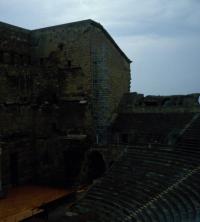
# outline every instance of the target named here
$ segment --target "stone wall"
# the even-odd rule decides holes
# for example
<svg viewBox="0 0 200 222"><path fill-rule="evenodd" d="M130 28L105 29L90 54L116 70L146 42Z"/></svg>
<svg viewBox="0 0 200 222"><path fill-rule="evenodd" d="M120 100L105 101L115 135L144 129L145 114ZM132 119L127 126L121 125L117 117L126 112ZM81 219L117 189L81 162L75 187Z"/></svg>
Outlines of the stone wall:
<svg viewBox="0 0 200 222"><path fill-rule="evenodd" d="M47 28L32 31L31 35L33 48L33 58L35 62L39 63L43 62L48 61L52 64L53 60L61 68L68 68L66 67L75 68L80 68L81 66L82 71L81 75L77 75L77 74L73 76L75 85L72 81L72 76L69 77L70 84L67 84L66 92L67 96L76 96L80 94L80 96L86 95L90 94L90 57L89 32L90 28L89 24L82 24L78 24L70 26L71 25L64 25Z"/></svg>
<svg viewBox="0 0 200 222"><path fill-rule="evenodd" d="M28 93L25 91L32 86L26 85L24 80L30 78L30 70L26 67L31 64L30 51L30 31L13 26L2 23L0 23L0 74L1 72L0 79L0 103L8 103L17 102L21 94ZM26 81L30 84L30 82Z"/></svg>
<svg viewBox="0 0 200 222"><path fill-rule="evenodd" d="M0 63L6 64L17 65L26 65L30 63L30 31L0 22L0 34L1 32L0 39Z"/></svg>
<svg viewBox="0 0 200 222"><path fill-rule="evenodd" d="M30 54L30 31L2 23L0 23L0 97L0 139L2 146L2 168L3 186L7 186L10 184L23 183L26 181L30 181L32 173L32 162L30 157L33 156L30 135L32 131L32 117L30 109L28 105L31 97L32 83L31 79L32 71L30 68L31 61Z"/></svg>
<svg viewBox="0 0 200 222"><path fill-rule="evenodd" d="M33 59L35 63L40 65L47 64L56 64L59 70L61 70L65 73L65 77L61 97L66 100L74 100L86 102L88 104L88 108L85 113L85 122L89 134L93 134L93 127L91 109L90 110L91 102L91 82L90 47L90 24L82 22L84 23L72 23L72 25L63 25L47 28L32 31L31 35L33 48Z"/></svg>
<svg viewBox="0 0 200 222"><path fill-rule="evenodd" d="M98 134L100 143L106 142L106 130L123 94L129 91L130 78L129 61L106 31L97 23L90 20L52 27L30 31L2 23L0 23L0 135L0 142L3 148L2 156L3 170L2 168L3 186L6 187L29 183L52 183L65 184L70 181L74 181L78 178L81 171L81 166L85 153L91 146L95 139L95 135Z"/></svg>
<svg viewBox="0 0 200 222"><path fill-rule="evenodd" d="M151 95L145 96L143 94L139 94L134 92L135 93L132 93L124 94L119 107L119 112L121 113L144 112L142 113L149 112L147 113L155 112L159 113L160 111L161 113L168 112L200 112L200 102L199 104L200 93L195 93L186 95L182 95L160 96L155 96Z"/></svg>
<svg viewBox="0 0 200 222"><path fill-rule="evenodd" d="M31 36L33 48L33 59L36 64L52 63L53 59L57 63L59 68L66 70L69 66L75 69L80 69L81 71L75 75L67 75L64 91L64 97L75 99L82 98L88 102L88 110L86 111L85 122L90 135L96 134L97 142L106 142L106 131L113 114L116 110L123 94L129 92L130 88L130 60L126 57L113 40L101 25L91 20L87 20L85 21L77 22L64 25L56 26L32 31Z"/></svg>
<svg viewBox="0 0 200 222"><path fill-rule="evenodd" d="M107 138L107 128L111 121L112 117L117 111L118 106L122 97L124 93L128 93L130 90L130 62L122 53L110 39L109 34L99 25L93 27L91 35L92 43L92 65L93 87L93 95L94 100L93 104L94 110L94 114L96 122L96 127L98 138L98 142L102 143L106 143Z"/></svg>
<svg viewBox="0 0 200 222"><path fill-rule="evenodd" d="M16 88L16 97L11 97L9 93L9 86L7 89L7 100L1 103L0 110L0 130L1 140L3 143L3 153L2 157L3 167L3 185L6 186L28 183L32 182L37 183L44 181L44 178L52 178L59 175L56 179L58 181L64 180L65 174L56 174L58 167L62 173L66 169L64 161L60 161L59 157L70 148L69 143L74 143L66 137L71 134L80 134L87 135L87 130L85 122L85 118L87 107L87 103L80 103L80 101L69 101L61 97L59 91L55 86L57 82L57 79L45 78L50 71L38 68L33 80L32 87L29 94L25 92L21 94L19 88ZM83 145L77 148L77 152L81 152ZM57 152L49 152L54 149ZM19 79L18 77L19 71L16 78ZM46 180L50 183L50 179ZM8 69L4 67L5 71ZM4 74L2 71L2 77ZM56 168L55 162L57 162ZM55 171L53 169L55 166Z"/></svg>
<svg viewBox="0 0 200 222"><path fill-rule="evenodd" d="M59 79L55 74L57 67L37 66L28 65L26 66L17 66L9 64L1 64L0 67L2 80L0 86L2 91L0 109L0 139L3 145L2 150L2 167L3 187L8 187L22 184L33 183L44 183L44 181L51 183L60 182L66 180L65 172L66 168L64 159L60 159L67 150L70 149L72 141L67 138L67 134L86 134L85 119L85 113L87 109L87 102L80 103L80 100L68 100L62 96L65 82L64 76L58 88L57 85ZM82 152L83 145L77 148L77 156L79 159L78 152ZM70 75L76 74L73 69L69 69ZM59 75L63 74L60 70ZM81 160L78 165L81 166ZM16 80L11 79L10 76Z"/></svg>

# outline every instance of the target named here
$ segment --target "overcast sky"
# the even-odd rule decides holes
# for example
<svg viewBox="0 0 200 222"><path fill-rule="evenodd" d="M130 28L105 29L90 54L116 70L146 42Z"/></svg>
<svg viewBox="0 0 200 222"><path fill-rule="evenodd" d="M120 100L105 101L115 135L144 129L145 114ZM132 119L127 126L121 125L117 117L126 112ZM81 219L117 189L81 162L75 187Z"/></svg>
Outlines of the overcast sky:
<svg viewBox="0 0 200 222"><path fill-rule="evenodd" d="M168 94L185 94L189 93L200 92L200 0L0 0L0 20L4 22L31 29L76 21L90 18L102 24L112 36L121 48L133 62L131 66L132 74L132 81L131 90L146 94L154 94L159 95Z"/></svg>

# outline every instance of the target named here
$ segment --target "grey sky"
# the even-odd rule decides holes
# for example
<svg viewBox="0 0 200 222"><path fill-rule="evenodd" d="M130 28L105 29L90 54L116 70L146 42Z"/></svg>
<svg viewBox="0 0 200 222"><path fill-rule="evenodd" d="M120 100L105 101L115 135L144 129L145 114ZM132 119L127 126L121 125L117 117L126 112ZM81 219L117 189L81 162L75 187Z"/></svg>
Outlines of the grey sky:
<svg viewBox="0 0 200 222"><path fill-rule="evenodd" d="M0 20L6 22L19 26L32 29L42 27L81 20L89 18L101 23L113 37L120 47L128 56L133 61L132 66L132 91L138 91L147 94L183 94L196 92L200 92L200 0L99 0L4 0L0 0Z"/></svg>

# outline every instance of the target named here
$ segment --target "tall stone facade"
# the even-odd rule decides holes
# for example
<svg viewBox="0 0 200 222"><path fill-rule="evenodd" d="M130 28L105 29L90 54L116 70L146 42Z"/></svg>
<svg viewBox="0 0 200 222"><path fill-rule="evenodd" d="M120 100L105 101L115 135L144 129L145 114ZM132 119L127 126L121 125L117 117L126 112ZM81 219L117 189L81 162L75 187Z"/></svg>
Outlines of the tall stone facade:
<svg viewBox="0 0 200 222"><path fill-rule="evenodd" d="M31 31L0 22L0 141L2 152L1 180L4 187L34 182L64 183L66 179L73 180L79 175L85 152L93 143L106 143L106 136L109 123L116 110L120 100L123 94L129 92L130 78L130 61L101 25L91 20L83 21L46 28Z"/></svg>
<svg viewBox="0 0 200 222"><path fill-rule="evenodd" d="M30 32L27 30L19 28L2 23L0 23L0 139L2 154L1 168L2 182L3 186L14 185L19 182L17 178L20 178L20 182L28 181L33 174L32 168L33 162L30 158L33 154L32 137L33 124L32 113L30 102L32 99L32 78L36 68L31 67L30 62L31 58L30 51Z"/></svg>
<svg viewBox="0 0 200 222"><path fill-rule="evenodd" d="M121 51L116 44L111 41L111 37L107 34L104 29L102 33L102 27L98 25L91 30L92 40L92 65L93 89L93 102L94 106L93 111L95 120L97 141L105 143L107 133L107 129L109 124L112 117L117 111L118 106L121 99L124 93L129 92L130 88L130 62L127 58Z"/></svg>
<svg viewBox="0 0 200 222"><path fill-rule="evenodd" d="M65 97L76 99L81 97L88 101L87 124L87 129L90 129L95 134L97 143L106 143L106 131L113 114L116 110L123 94L129 92L130 88L130 61L117 45L104 28L99 24L91 20L86 20L86 21L71 23L70 24L35 30L32 33L33 57L37 63L48 61L49 57L55 56L56 52L61 66L67 64L74 68L81 67L82 71L82 75L76 75L69 79L69 77L65 86Z"/></svg>

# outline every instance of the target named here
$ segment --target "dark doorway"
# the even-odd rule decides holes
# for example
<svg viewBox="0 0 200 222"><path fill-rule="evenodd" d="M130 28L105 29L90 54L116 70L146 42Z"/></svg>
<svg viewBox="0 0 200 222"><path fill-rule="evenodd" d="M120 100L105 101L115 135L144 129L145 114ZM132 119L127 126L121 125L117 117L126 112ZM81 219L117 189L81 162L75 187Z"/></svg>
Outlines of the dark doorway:
<svg viewBox="0 0 200 222"><path fill-rule="evenodd" d="M82 149L78 147L72 147L63 153L64 155L65 173L66 180L67 180L69 185L74 182L77 178L80 172L81 168L81 164L83 160L84 153Z"/></svg>
<svg viewBox="0 0 200 222"><path fill-rule="evenodd" d="M94 151L90 153L88 159L88 178L90 182L102 176L106 169L105 163L101 154L97 151Z"/></svg>
<svg viewBox="0 0 200 222"><path fill-rule="evenodd" d="M126 133L122 134L121 135L121 143L126 144L128 143L128 138L129 140L128 135L129 134L124 134Z"/></svg>
<svg viewBox="0 0 200 222"><path fill-rule="evenodd" d="M10 181L13 186L17 186L18 184L18 154L16 153L14 153L10 155Z"/></svg>

